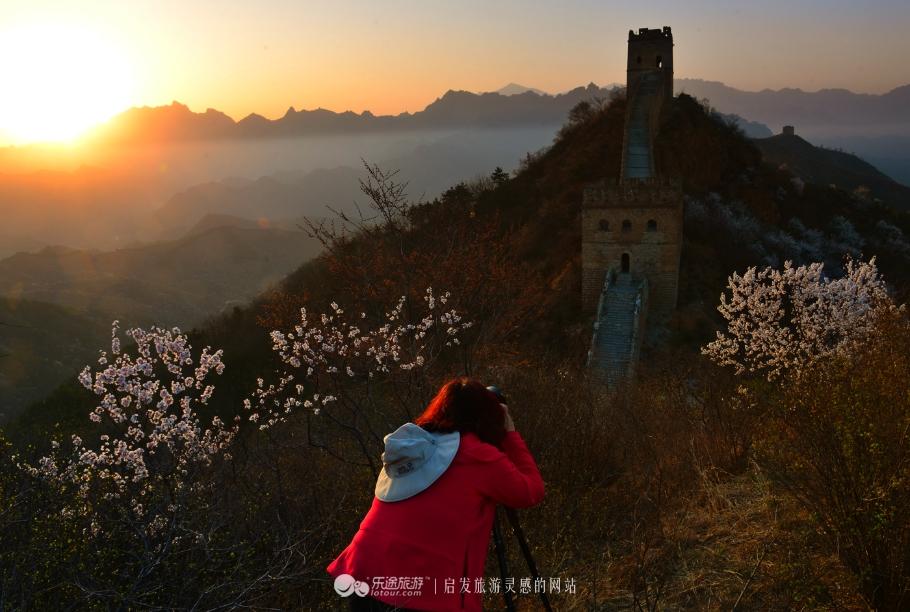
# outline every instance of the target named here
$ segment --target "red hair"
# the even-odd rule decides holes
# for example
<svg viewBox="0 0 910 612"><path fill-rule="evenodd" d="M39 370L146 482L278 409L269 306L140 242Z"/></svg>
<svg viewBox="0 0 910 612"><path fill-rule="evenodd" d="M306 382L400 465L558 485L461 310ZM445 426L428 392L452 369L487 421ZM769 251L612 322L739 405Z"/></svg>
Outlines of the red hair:
<svg viewBox="0 0 910 612"><path fill-rule="evenodd" d="M501 406L498 397L478 381L467 377L459 377L444 384L420 416L414 422L427 431L445 433L456 431L463 432L473 432L483 441L499 446L505 436L505 413Z"/></svg>

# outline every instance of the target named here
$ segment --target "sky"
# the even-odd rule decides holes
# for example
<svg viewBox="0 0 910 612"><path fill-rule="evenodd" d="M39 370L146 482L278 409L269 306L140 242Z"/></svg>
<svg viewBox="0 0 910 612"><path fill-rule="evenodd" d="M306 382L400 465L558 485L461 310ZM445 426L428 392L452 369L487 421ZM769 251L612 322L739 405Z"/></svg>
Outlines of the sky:
<svg viewBox="0 0 910 612"><path fill-rule="evenodd" d="M199 111L214 107L238 119L254 111L268 117L282 116L288 107L364 111L385 114L420 110L449 89L492 91L512 81L556 93L592 82L602 85L625 80L625 42L629 28L672 26L674 34L676 76L720 81L740 89L799 87L808 90L836 87L877 94L910 82L910 1L803 0L748 2L710 0L628 3L588 0L541 2L534 0L258 0L254 2L229 0L82 0L75 2L36 0L0 0L0 41L8 40L0 58L0 78L12 102L0 106L0 139L16 140L16 124L29 112L33 123L71 101L110 115L122 106L167 104L176 99ZM17 86L23 72L32 75L29 87ZM19 140L28 140L27 130L19 129Z"/></svg>

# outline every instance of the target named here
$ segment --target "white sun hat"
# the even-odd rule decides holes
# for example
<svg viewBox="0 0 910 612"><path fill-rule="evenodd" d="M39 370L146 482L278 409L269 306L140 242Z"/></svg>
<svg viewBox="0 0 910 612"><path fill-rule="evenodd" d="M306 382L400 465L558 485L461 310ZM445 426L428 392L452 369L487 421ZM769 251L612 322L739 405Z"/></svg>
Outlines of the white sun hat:
<svg viewBox="0 0 910 612"><path fill-rule="evenodd" d="M426 489L442 475L450 465L458 449L460 442L460 432L455 432L442 434L428 431L413 423L408 422L384 437L385 451L382 455L383 467L378 477L375 488L375 496L385 502L401 501L417 494Z"/></svg>

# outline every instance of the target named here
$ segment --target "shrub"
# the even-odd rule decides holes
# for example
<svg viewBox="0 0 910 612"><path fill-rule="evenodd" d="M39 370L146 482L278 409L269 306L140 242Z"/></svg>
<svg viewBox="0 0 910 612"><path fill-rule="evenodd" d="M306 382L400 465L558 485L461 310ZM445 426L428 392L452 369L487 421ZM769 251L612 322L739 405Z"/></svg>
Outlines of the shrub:
<svg viewBox="0 0 910 612"><path fill-rule="evenodd" d="M845 564L858 576L864 596L878 610L900 610L910 605L910 324L904 315L892 313L878 320L877 341L864 344L851 355L817 363L781 391L780 400L774 403L766 434L758 447L758 460L816 519Z"/></svg>

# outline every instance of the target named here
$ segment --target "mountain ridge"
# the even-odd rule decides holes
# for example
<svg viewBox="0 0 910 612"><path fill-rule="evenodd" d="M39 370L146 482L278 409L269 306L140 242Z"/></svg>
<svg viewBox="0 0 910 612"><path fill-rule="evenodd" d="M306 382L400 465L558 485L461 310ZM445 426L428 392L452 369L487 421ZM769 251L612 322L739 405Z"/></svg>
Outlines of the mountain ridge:
<svg viewBox="0 0 910 612"><path fill-rule="evenodd" d="M910 211L910 188L900 184L871 164L857 156L846 152L817 146L797 135L779 134L763 139L752 140L762 152L763 159L767 162L781 165L804 181L821 185L834 185L859 194L867 191L870 197L876 198L897 209Z"/></svg>
<svg viewBox="0 0 910 612"><path fill-rule="evenodd" d="M864 126L902 124L910 128L910 84L898 86L882 94L858 93L842 88L824 88L814 91L807 91L799 88L765 89L754 91L741 90L717 81L685 78L675 80L675 93L688 93L698 98L708 98L712 106L727 112L734 112L753 120L772 125L781 125L785 123L807 125L845 125Z"/></svg>
<svg viewBox="0 0 910 612"><path fill-rule="evenodd" d="M540 95L547 95L547 92L536 88L524 86L514 82L511 82L493 92L505 96L519 95L524 93L531 92Z"/></svg>
<svg viewBox="0 0 910 612"><path fill-rule="evenodd" d="M491 93L449 89L419 111L380 115L371 112L337 111L321 108L298 110L292 106L280 117L272 119L253 112L237 120L214 108L195 113L185 104L175 101L169 105L134 107L121 113L89 134L89 140L120 142L138 140L185 140L269 138L311 134L474 126L509 126L560 122L574 103L595 98L606 98L621 88L615 85L602 87L592 83L553 95L513 83ZM774 125L786 123L819 124L879 125L894 122L910 124L910 84L898 86L882 94L858 93L842 88L824 88L810 92L799 88L764 89L757 91L740 90L718 81L689 78L675 79L675 90L709 100L713 106L726 113L736 114L750 121Z"/></svg>
<svg viewBox="0 0 910 612"><path fill-rule="evenodd" d="M210 108L203 112L194 112L185 104L174 100L170 105L134 107L121 113L89 133L85 138L90 142L158 142L170 140L191 140L273 138L317 134L502 125L507 126L560 124L571 107L581 101L597 97L607 98L617 88L605 89L592 84L555 95L538 94L531 90L513 95L505 95L495 92L478 93L462 90L448 90L420 111L395 115L377 115L368 110L358 113L349 110L337 112L322 108L297 110L292 105L281 118L270 119L256 113L251 113L237 121L220 111Z"/></svg>

